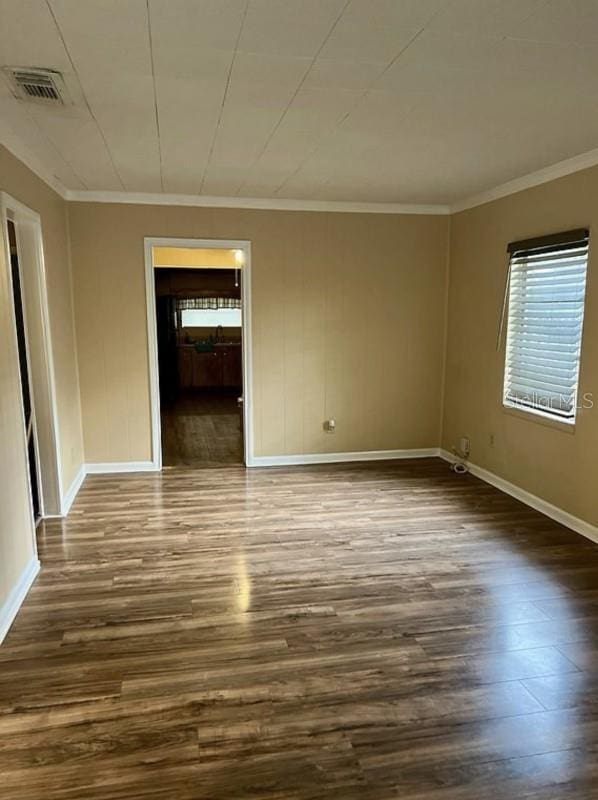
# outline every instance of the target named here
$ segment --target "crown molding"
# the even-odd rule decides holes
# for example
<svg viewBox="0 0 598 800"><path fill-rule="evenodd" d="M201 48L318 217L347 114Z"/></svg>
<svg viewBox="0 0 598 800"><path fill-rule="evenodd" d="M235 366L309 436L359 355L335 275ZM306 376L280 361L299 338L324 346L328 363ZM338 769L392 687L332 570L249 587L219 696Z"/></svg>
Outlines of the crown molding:
<svg viewBox="0 0 598 800"><path fill-rule="evenodd" d="M273 198L228 197L178 194L95 191L75 191L69 190L66 195L66 199L71 202L82 202L140 204L170 206L184 206L240 209L329 212L387 214L448 215L450 211L448 205L432 204L411 204L389 203L304 200Z"/></svg>
<svg viewBox="0 0 598 800"><path fill-rule="evenodd" d="M493 188L469 197L450 205L450 213L453 214L479 206L490 202L557 179L594 166L598 165L598 148L597 148L512 180Z"/></svg>
<svg viewBox="0 0 598 800"><path fill-rule="evenodd" d="M598 148L562 161L450 204L421 204L304 200L273 198L253 198L117 191L68 190L57 177L46 170L21 146L11 139L10 143L0 141L2 145L63 199L70 202L87 202L242 209L386 214L405 215L450 215L462 212L598 165Z"/></svg>
<svg viewBox="0 0 598 800"><path fill-rule="evenodd" d="M441 215L451 215L491 202L598 165L598 148L530 173L449 205L438 204L365 203L341 201L310 201L306 200L223 197L150 193L75 191L66 191L66 199L70 201L87 202L126 203L257 209L362 213Z"/></svg>

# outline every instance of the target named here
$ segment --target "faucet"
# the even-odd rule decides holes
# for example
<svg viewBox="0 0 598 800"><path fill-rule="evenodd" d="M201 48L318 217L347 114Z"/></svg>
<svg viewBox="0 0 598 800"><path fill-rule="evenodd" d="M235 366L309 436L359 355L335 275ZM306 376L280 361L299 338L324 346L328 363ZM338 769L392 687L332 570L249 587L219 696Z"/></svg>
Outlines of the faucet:
<svg viewBox="0 0 598 800"><path fill-rule="evenodd" d="M222 340L223 336L223 330L222 325L218 325L215 330L215 341L218 342Z"/></svg>

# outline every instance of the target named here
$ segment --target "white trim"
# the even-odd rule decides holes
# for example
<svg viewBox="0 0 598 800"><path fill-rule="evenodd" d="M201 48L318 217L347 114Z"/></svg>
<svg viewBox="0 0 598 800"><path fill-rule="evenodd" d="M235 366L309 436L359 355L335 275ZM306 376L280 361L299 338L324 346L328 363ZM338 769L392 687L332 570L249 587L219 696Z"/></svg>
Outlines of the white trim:
<svg viewBox="0 0 598 800"><path fill-rule="evenodd" d="M20 398L19 406L21 426L21 444L23 449L25 469L26 474L25 478L28 491L28 501L29 535L31 539L33 556L37 559L37 552L36 521L33 508L33 500L25 416L22 395L22 385L18 341L12 274L12 266L7 222L9 218L6 202L10 198L6 193L0 191L0 223L2 230L0 234L0 246L4 249L5 272L5 283L8 294L9 324L12 336L9 332L10 344L12 351L12 356L14 360ZM40 477L38 473L38 489Z"/></svg>
<svg viewBox="0 0 598 800"><path fill-rule="evenodd" d="M40 569L40 561L34 556L25 567L16 583L12 588L0 609L0 644L1 644L9 630L24 600Z"/></svg>
<svg viewBox="0 0 598 800"><path fill-rule="evenodd" d="M65 518L68 514L73 503L84 480L86 475L86 467L82 463L70 486L64 494L61 500L61 516Z"/></svg>
<svg viewBox="0 0 598 800"><path fill-rule="evenodd" d="M450 206L450 213L452 214L479 206L484 204L557 179L594 166L598 165L598 148L565 160L517 178L457 202Z"/></svg>
<svg viewBox="0 0 598 800"><path fill-rule="evenodd" d="M50 409L50 430L53 443L56 474L55 478L58 495L58 502L62 506L63 485L62 474L62 458L56 387L56 382L48 297L47 278L41 217L37 216L36 228L37 232L36 242L38 253L39 297L41 311L44 353L45 357Z"/></svg>
<svg viewBox="0 0 598 800"><path fill-rule="evenodd" d="M439 448L421 448L419 449L405 449L370 451L336 452L271 456L254 456L250 463L246 463L248 467L263 467L284 466L305 465L327 463L355 462L385 460L426 458L439 456Z"/></svg>
<svg viewBox="0 0 598 800"><path fill-rule="evenodd" d="M41 346L43 356L48 408L52 449L51 457L53 474L44 478L53 484L56 506L51 511L57 514L62 503L63 488L61 470L62 466L54 363L48 299L47 282L41 219L40 214L2 190L0 196L0 205L2 209L2 225L5 232L8 213L15 224L18 250L22 253L23 249L20 242L22 225L32 225L35 242L35 270L37 278L37 296L34 301L38 304L41 321L41 341L33 344ZM43 490L43 481L36 423L34 429L36 440L36 454L41 515L46 516L47 499ZM25 296L23 296L23 306L30 384L32 380L29 337L26 314ZM25 286L23 279L23 263L20 257L19 268L22 294ZM35 421L34 391L31 385L31 398ZM5 245L10 259L8 240Z"/></svg>
<svg viewBox="0 0 598 800"><path fill-rule="evenodd" d="M50 321L47 280L41 217L35 213L37 261L39 284L39 299L42 324L42 344L46 369L46 377L50 410L50 433L54 447L55 479L58 503L62 506L62 495L63 491L62 472L61 442L59 433L58 406L56 390L56 382Z"/></svg>
<svg viewBox="0 0 598 800"><path fill-rule="evenodd" d="M330 212L433 215L451 215L510 195L598 165L598 148L575 156L449 204L432 203L428 204L307 200L276 198L252 198L116 191L84 190L74 190L65 188L56 177L47 172L39 165L33 166L29 155L20 148L0 142L6 149L63 199L69 202L92 202L171 206L185 206L307 211L326 211Z"/></svg>
<svg viewBox="0 0 598 800"><path fill-rule="evenodd" d="M157 318L154 273L152 250L153 246L152 240L146 237L144 241L144 262L146 305L146 318L148 349L147 354L148 362L150 406L150 430L152 453L151 462L155 470L160 470L162 465L160 401L159 390L159 372L157 330Z"/></svg>
<svg viewBox="0 0 598 800"><path fill-rule="evenodd" d="M85 477L89 474L108 474L131 473L154 471L158 469L151 461L129 462L94 462L81 465L70 486L66 492L62 500L60 514L52 514L44 515L44 519L63 518L67 516L76 497L84 481Z"/></svg>
<svg viewBox="0 0 598 800"><path fill-rule="evenodd" d="M467 466L471 474L547 516L596 543L598 543L598 528L590 523L575 516L487 470L467 461ZM442 448L439 453L441 458L451 463L457 460L454 455Z"/></svg>
<svg viewBox="0 0 598 800"><path fill-rule="evenodd" d="M77 390L76 395L78 428L80 439L80 453L82 459L84 457L83 448L83 423L81 401L81 386L79 362L79 347L77 331L75 308L74 282L73 277L72 252L70 221L70 215L67 207L65 216L66 220L68 267L71 310L71 320L73 337L75 376L76 374L76 386ZM85 466L83 462L79 467L84 470Z"/></svg>
<svg viewBox="0 0 598 800"><path fill-rule="evenodd" d="M203 264L199 265L169 264L160 263L155 265L156 268L163 269L180 269L195 270L193 269L202 270L200 269L223 270L238 269L238 266L224 265L219 265Z"/></svg>
<svg viewBox="0 0 598 800"><path fill-rule="evenodd" d="M598 165L598 148L564 160L449 204L430 203L426 204L301 200L270 198L217 197L188 195L68 190L64 196L68 201L89 202L152 204L283 210L394 214L449 215L478 206Z"/></svg>
<svg viewBox="0 0 598 800"><path fill-rule="evenodd" d="M448 205L438 204L423 204L339 201L305 200L277 198L225 197L219 196L111 191L67 190L66 199L71 202L88 202L172 206L191 206L195 207L303 211L388 214L447 215L451 212Z"/></svg>
<svg viewBox="0 0 598 800"><path fill-rule="evenodd" d="M251 287L251 243L247 240L235 240L163 237L144 237L145 278L149 380L151 421L152 458L153 470L160 470L162 466L158 350L156 319L156 305L154 275L152 252L153 247L175 247L243 250L244 256L241 285L242 301L243 392L244 402L243 406L244 422L243 428L245 463L249 466L253 459L254 446L252 389L253 383L252 354Z"/></svg>
<svg viewBox="0 0 598 800"><path fill-rule="evenodd" d="M153 461L130 461L128 462L94 462L85 464L85 474L112 474L121 473L144 472L159 471L160 467L156 465Z"/></svg>
<svg viewBox="0 0 598 800"><path fill-rule="evenodd" d="M27 366L27 378L29 396L35 465L35 474L39 517L43 517L47 506L47 500L42 469L37 415L36 410L36 392L33 377L31 337L30 330L28 299L32 299L27 290L28 284L24 276L24 262L23 253L27 249L23 247L22 225L35 225L34 240L37 262L34 266L38 278L40 277L39 260L39 238L41 234L39 219L24 213L17 205L9 205L10 198L3 193L4 225L6 226L8 218L12 222L16 239L18 276L25 349L25 359ZM50 373L48 359L50 354L46 345L47 341L44 312L44 299L41 292L41 280L37 282L39 290L37 299L42 320L42 347L48 392L51 430L54 418L54 410L52 406L52 394L49 378ZM51 483L56 494L56 501L60 503L60 474L57 463L56 438L52 430L53 439L54 473ZM11 298L14 304L14 284L13 282ZM27 450L27 461L29 464L29 454ZM30 488L32 488L32 482L30 477Z"/></svg>

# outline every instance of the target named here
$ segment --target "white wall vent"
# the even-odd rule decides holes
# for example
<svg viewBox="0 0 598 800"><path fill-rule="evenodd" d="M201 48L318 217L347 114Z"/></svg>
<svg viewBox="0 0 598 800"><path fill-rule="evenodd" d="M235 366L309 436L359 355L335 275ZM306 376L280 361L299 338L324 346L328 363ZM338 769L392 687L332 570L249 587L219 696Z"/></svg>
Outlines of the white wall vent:
<svg viewBox="0 0 598 800"><path fill-rule="evenodd" d="M56 70L28 67L5 67L4 69L14 94L16 98L47 104L59 104L64 105L70 101L62 75Z"/></svg>

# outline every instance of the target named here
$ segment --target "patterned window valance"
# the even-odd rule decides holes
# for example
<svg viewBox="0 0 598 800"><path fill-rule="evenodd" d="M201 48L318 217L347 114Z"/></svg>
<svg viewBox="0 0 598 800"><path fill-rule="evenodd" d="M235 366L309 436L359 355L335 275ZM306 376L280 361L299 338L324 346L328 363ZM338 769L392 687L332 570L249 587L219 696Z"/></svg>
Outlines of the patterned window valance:
<svg viewBox="0 0 598 800"><path fill-rule="evenodd" d="M176 302L178 311L191 309L196 310L240 309L241 309L241 298L219 297L199 297L197 298L192 298L178 299Z"/></svg>

